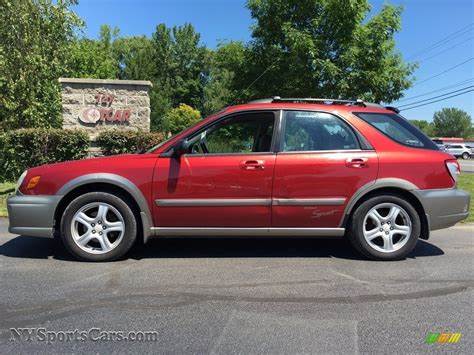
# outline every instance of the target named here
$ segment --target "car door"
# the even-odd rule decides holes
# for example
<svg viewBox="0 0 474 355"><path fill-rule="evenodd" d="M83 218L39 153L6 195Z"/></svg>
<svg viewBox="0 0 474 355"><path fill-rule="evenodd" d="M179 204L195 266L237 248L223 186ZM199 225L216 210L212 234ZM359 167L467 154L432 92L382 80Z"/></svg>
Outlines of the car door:
<svg viewBox="0 0 474 355"><path fill-rule="evenodd" d="M365 145L365 150L361 148L362 137L341 118L328 113L305 111L285 111L283 115L281 145L276 158L272 214L272 227L335 228L339 226L343 216L344 209L350 199L358 189L376 179L378 161L376 153Z"/></svg>
<svg viewBox="0 0 474 355"><path fill-rule="evenodd" d="M178 158L172 157L159 157L155 173L153 191L155 203L154 208L154 218L156 227L269 227L271 222L271 198L275 156L273 149L273 139L276 117L275 111L258 111L234 114L223 118L186 138L189 146L186 153Z"/></svg>

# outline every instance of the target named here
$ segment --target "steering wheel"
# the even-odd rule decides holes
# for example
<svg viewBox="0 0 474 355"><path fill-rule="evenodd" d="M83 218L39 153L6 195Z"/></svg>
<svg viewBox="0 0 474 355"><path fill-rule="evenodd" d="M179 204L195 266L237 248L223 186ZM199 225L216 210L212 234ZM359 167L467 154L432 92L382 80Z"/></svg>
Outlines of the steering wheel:
<svg viewBox="0 0 474 355"><path fill-rule="evenodd" d="M209 152L209 150L206 143L206 139L204 136L203 140L202 138L199 144L204 154L208 154Z"/></svg>
<svg viewBox="0 0 474 355"><path fill-rule="evenodd" d="M205 139L201 140L192 145L191 150L191 154L208 154L209 152Z"/></svg>

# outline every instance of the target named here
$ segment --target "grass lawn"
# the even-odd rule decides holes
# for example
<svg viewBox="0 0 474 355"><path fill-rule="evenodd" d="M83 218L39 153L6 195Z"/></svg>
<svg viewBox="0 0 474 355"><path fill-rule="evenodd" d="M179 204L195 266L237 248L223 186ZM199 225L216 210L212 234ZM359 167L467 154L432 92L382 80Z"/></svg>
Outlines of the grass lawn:
<svg viewBox="0 0 474 355"><path fill-rule="evenodd" d="M9 194L13 192L15 187L15 183L0 183L0 217L7 217L6 200ZM462 189L469 192L474 199L474 174L462 173L459 180L458 186ZM462 223L474 223L474 203L471 203L470 210L470 216Z"/></svg>
<svg viewBox="0 0 474 355"><path fill-rule="evenodd" d="M464 190L470 193L471 194L471 198L470 212L469 216L465 221L464 219L463 223L474 223L474 202L472 199L474 199L474 174L462 173L459 180L458 185L459 188Z"/></svg>
<svg viewBox="0 0 474 355"><path fill-rule="evenodd" d="M6 200L7 198L10 193L14 192L15 187L15 183L11 183L7 182L8 183L0 183L0 217L7 217Z"/></svg>

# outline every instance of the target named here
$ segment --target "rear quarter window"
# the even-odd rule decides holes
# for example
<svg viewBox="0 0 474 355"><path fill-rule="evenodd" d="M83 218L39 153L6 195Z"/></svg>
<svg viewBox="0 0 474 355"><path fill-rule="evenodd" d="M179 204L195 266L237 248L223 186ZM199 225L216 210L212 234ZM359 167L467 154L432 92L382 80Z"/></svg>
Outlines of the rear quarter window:
<svg viewBox="0 0 474 355"><path fill-rule="evenodd" d="M393 140L403 145L416 148L421 148L435 150L439 150L436 144L417 128L409 123L409 122L402 117L396 114L354 112L354 114Z"/></svg>

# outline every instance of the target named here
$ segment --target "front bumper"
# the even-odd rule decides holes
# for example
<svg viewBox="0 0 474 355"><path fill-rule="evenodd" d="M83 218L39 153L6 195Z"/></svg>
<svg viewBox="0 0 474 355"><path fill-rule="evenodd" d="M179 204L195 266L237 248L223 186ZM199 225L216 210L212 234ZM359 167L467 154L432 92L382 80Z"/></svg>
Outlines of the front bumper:
<svg viewBox="0 0 474 355"><path fill-rule="evenodd" d="M14 234L43 237L52 237L53 233L54 219L55 210L62 196L37 196L23 195L19 194L10 197L7 201L7 206L9 218L9 232Z"/></svg>
<svg viewBox="0 0 474 355"><path fill-rule="evenodd" d="M468 217L469 213L470 197L468 192L454 188L452 189L416 190L412 191L419 199L423 206L429 222L430 230L434 230L447 228Z"/></svg>

